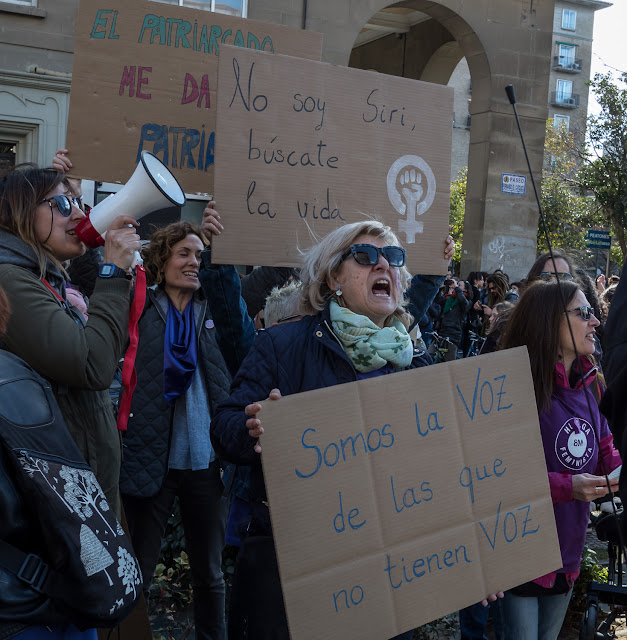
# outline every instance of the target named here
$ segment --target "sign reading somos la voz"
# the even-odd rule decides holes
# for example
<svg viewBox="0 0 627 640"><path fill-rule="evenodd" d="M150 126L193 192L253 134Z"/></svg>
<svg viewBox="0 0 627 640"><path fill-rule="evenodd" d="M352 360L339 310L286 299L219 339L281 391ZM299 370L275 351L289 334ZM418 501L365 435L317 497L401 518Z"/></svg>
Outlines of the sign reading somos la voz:
<svg viewBox="0 0 627 640"><path fill-rule="evenodd" d="M356 69L232 47L222 47L219 58L218 135L216 142L216 199L228 222L223 233L212 243L212 259L219 263L289 266L299 265L300 251L342 224L364 220L365 216L375 217L392 227L407 251L407 263L411 273L444 274L448 265L443 257L444 241L448 233L453 91L448 87Z"/></svg>
<svg viewBox="0 0 627 640"><path fill-rule="evenodd" d="M355 638L383 640L483 599L487 594L510 588L560 568L561 560L527 352L525 347L322 389L262 403L262 459L291 637L299 640Z"/></svg>
<svg viewBox="0 0 627 640"><path fill-rule="evenodd" d="M322 34L205 11L140 0L125 3L118 0L81 0L76 32L74 63L66 145L73 163L72 176L125 184L133 173L143 149L152 152L170 169L187 194L212 194L216 130L215 124L218 56L220 49L227 44L248 48L319 59L322 46Z"/></svg>

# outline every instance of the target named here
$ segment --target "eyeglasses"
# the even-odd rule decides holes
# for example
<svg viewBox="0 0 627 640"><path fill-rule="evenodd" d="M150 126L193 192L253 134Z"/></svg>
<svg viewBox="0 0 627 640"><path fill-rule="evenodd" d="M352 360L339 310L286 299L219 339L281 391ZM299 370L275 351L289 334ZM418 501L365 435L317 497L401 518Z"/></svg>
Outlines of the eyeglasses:
<svg viewBox="0 0 627 640"><path fill-rule="evenodd" d="M581 306L573 309L568 310L564 313L578 313L583 321L588 321L594 314L594 309L590 307L585 306Z"/></svg>
<svg viewBox="0 0 627 640"><path fill-rule="evenodd" d="M80 208L77 198L71 197L64 195L56 195L43 200L38 205L38 206L44 203L48 203L52 212L53 207L52 200L56 203L59 213L65 217L69 217L72 209L72 205Z"/></svg>
<svg viewBox="0 0 627 640"><path fill-rule="evenodd" d="M372 266L377 264L381 255L385 258L391 267L401 267L405 265L406 259L406 254L403 248L396 246L386 246L381 248L368 244L353 244L342 256L342 261L352 254L353 257L358 264L366 266Z"/></svg>
<svg viewBox="0 0 627 640"><path fill-rule="evenodd" d="M569 273L563 272L550 272L544 271L540 273L540 277L544 279L545 278L554 278L558 277L565 280L572 280L573 276Z"/></svg>

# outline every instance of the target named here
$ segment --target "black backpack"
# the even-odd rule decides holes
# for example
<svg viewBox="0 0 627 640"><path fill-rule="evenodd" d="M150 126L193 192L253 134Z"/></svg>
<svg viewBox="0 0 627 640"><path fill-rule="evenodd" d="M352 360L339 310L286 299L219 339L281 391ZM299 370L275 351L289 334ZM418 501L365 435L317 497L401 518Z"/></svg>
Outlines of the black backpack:
<svg viewBox="0 0 627 640"><path fill-rule="evenodd" d="M141 573L130 542L109 506L93 473L68 432L49 384L22 360L10 353L0 350L0 470L0 481L11 484L18 501L20 517L27 510L29 525L36 532L37 550L20 547L20 540L11 535L10 523L3 522L1 530L10 532L0 540L0 573L4 572L10 584L19 585L19 594L33 592L34 603L49 599L52 605L52 624L60 618L71 622L80 629L115 626L132 610L141 590ZM13 620L9 606L0 593L0 620ZM32 620L21 611L20 620L32 624L43 624L40 615L35 613Z"/></svg>

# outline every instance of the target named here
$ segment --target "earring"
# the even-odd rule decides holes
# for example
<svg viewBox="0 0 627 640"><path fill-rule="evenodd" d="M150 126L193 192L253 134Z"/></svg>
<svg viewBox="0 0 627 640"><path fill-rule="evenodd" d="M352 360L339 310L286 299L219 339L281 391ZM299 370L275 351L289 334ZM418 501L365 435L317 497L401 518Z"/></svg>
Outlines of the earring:
<svg viewBox="0 0 627 640"><path fill-rule="evenodd" d="M337 290L335 291L335 295L339 297L342 296L342 292L340 287L338 286Z"/></svg>

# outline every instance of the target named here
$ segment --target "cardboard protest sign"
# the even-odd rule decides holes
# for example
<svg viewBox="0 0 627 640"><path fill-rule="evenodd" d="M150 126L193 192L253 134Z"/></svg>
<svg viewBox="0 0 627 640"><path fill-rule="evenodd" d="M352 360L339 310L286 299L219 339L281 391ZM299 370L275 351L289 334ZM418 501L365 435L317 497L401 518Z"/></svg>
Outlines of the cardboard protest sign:
<svg viewBox="0 0 627 640"><path fill-rule="evenodd" d="M125 184L133 173L142 150L149 150L168 166L188 194L212 194L216 132L215 121L218 53L225 44L316 59L321 59L322 34L205 11L140 0L125 3L118 0L81 0L77 23L67 142L73 164L72 176Z"/></svg>
<svg viewBox="0 0 627 640"><path fill-rule="evenodd" d="M299 250L315 242L312 233L323 236L341 224L376 217L391 226L408 252L408 267L413 273L444 274L448 263L443 259L444 238L448 235L453 90L447 87L361 70L222 46L219 61L218 125L220 133L216 141L216 198L228 223L213 247L213 261L226 263L285 266L298 266Z"/></svg>
<svg viewBox="0 0 627 640"><path fill-rule="evenodd" d="M487 594L510 588L562 567L527 351L525 347L322 389L262 403L262 459L284 595L292 638L383 640L483 599Z"/></svg>

